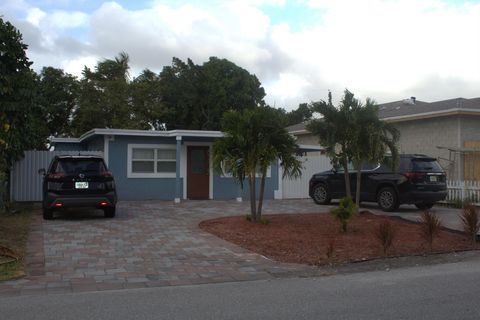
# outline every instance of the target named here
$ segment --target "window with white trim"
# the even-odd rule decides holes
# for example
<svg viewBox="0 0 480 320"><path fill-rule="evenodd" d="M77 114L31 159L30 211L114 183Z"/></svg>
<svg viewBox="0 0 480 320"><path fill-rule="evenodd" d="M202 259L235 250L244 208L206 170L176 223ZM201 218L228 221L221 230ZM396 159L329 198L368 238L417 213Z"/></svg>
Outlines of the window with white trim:
<svg viewBox="0 0 480 320"><path fill-rule="evenodd" d="M128 178L151 178L172 177L176 176L176 145L128 145Z"/></svg>

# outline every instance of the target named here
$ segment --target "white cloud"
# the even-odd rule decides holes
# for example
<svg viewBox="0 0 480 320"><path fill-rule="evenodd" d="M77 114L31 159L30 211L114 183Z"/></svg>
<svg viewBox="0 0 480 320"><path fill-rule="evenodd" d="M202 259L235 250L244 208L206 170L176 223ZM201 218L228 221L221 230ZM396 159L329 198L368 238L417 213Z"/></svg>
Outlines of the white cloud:
<svg viewBox="0 0 480 320"><path fill-rule="evenodd" d="M29 53L38 69L44 64L58 66L78 75L83 68L82 64L93 66L97 58L111 58L123 50L129 53L133 72L147 68L157 71L169 64L173 55L182 59L192 58L195 63L203 63L210 56L224 57L256 74L266 87L268 103L289 108L297 107L298 103L326 98L329 88L338 99L346 87L362 98L370 96L381 102L391 101L414 95L421 100L445 99L460 96L468 97L479 96L480 74L480 3L461 4L436 0L313 0L303 1L311 12L318 14L319 18L316 23L295 28L290 24L296 20L302 23L303 17L288 16L288 3L284 0L254 0L171 5L164 2L151 2L143 10L129 10L114 2L105 2L90 15L77 11L65 11L40 9L21 1L7 0L0 8L21 25L26 40L31 41ZM286 22L276 25L268 15L268 8L272 6L286 10ZM73 27L78 34L71 33Z"/></svg>
<svg viewBox="0 0 480 320"><path fill-rule="evenodd" d="M40 22L46 15L46 13L40 9L38 8L32 8L28 10L26 20L29 22L33 25L37 27L39 26Z"/></svg>

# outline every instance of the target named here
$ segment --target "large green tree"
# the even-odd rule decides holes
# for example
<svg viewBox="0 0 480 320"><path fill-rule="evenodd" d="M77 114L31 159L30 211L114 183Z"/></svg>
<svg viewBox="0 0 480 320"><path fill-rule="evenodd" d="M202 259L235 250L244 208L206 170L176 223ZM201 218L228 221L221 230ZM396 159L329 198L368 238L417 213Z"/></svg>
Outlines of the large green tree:
<svg viewBox="0 0 480 320"><path fill-rule="evenodd" d="M37 82L37 97L36 102L39 107L40 117L41 123L40 127L41 135L45 137L52 136L68 136L72 134L71 119L72 113L76 106L78 98L78 88L79 84L77 78L65 72L61 69L50 67L44 67L40 73Z"/></svg>
<svg viewBox="0 0 480 320"><path fill-rule="evenodd" d="M163 100L167 108L174 110L174 118L167 123L167 129L179 128L190 129L216 130L220 129L220 121L224 112L230 110L240 111L246 109L265 105L263 100L265 92L256 76L251 74L246 70L225 59L212 57L202 65L196 65L189 58L186 63L177 58L173 58L172 65L163 68L160 77Z"/></svg>
<svg viewBox="0 0 480 320"><path fill-rule="evenodd" d="M83 77L80 82L79 97L78 108L74 111L73 124L75 134L79 135L93 128L139 128L139 124L134 115L130 97L131 97L129 82L129 56L125 53L121 53L114 59L107 59L98 63L94 70L85 67L83 71Z"/></svg>
<svg viewBox="0 0 480 320"><path fill-rule="evenodd" d="M350 177L348 164L352 157L352 145L354 144L356 132L355 122L353 116L353 110L358 107L358 102L350 91L345 90L344 95L340 103L338 108L333 105L331 93L329 93L328 101L313 102L313 110L318 113L323 117L318 119L313 119L307 126L307 130L318 136L320 144L326 148L327 154L330 158L334 167L342 166L344 170L344 177L345 181L346 195L351 198Z"/></svg>
<svg viewBox="0 0 480 320"><path fill-rule="evenodd" d="M143 129L166 130L166 123L172 120L174 116L174 110L168 108L163 100L163 96L161 87L160 76L149 70L145 69L141 74L132 81L131 86L131 93L133 108L133 113L136 121L139 128Z"/></svg>
<svg viewBox="0 0 480 320"><path fill-rule="evenodd" d="M288 120L288 125L292 125L304 122L312 119L312 118L314 111L313 106L307 103L303 103L299 104L298 108L286 113L286 116Z"/></svg>
<svg viewBox="0 0 480 320"><path fill-rule="evenodd" d="M22 42L22 34L9 22L3 20L0 16L0 173L4 178L8 179L10 170L15 161L22 157L24 151L36 143L36 137L35 133L32 129L32 112L35 111L34 100L35 90L35 77L34 72L30 69L31 63L26 55L27 45ZM7 194L9 189L7 185ZM8 202L8 194L6 199Z"/></svg>
<svg viewBox="0 0 480 320"><path fill-rule="evenodd" d="M285 118L280 111L269 107L259 107L252 109L246 109L242 111L229 111L224 114L221 124L225 137L214 144L213 151L213 161L216 168L227 172L243 186L245 178L248 182L250 195L251 217L253 222L261 222L262 207L268 166L278 160L283 168L283 176L296 177L300 176L302 165L295 155L298 147L294 139L285 129L286 124ZM260 178L260 189L257 206L256 200L257 196L256 187L258 174Z"/></svg>

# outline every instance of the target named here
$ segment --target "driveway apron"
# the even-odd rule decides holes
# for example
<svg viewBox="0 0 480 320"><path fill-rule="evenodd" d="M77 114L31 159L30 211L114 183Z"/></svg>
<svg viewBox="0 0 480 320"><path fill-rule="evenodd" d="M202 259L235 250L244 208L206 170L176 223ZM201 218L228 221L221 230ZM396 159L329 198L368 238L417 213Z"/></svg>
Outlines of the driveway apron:
<svg viewBox="0 0 480 320"><path fill-rule="evenodd" d="M143 202L119 202L117 210L117 217L105 220L101 211L74 211L63 214L51 221L43 221L39 212L35 215L29 240L26 262L27 276L21 279L0 283L0 296L74 292L208 283L266 279L312 272L316 267L276 262L220 239L199 229L198 224L202 220L229 215L243 215L249 212L249 202L221 201L187 201L177 204L165 201L147 201ZM310 200L274 200L265 202L264 213L297 213L318 212L322 209Z"/></svg>

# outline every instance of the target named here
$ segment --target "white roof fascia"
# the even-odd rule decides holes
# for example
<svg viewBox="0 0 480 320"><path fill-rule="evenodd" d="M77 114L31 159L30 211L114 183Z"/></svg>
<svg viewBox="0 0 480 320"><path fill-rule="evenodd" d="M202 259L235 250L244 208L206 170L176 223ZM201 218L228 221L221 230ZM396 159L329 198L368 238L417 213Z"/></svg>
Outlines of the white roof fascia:
<svg viewBox="0 0 480 320"><path fill-rule="evenodd" d="M49 138L50 143L51 142L58 143L80 143L80 139L78 138L69 138L55 137L51 137L53 138Z"/></svg>
<svg viewBox="0 0 480 320"><path fill-rule="evenodd" d="M94 135L123 135L134 136L157 137L173 137L182 136L197 137L216 138L220 138L224 136L224 132L218 131L187 130L156 131L138 130L122 129L93 129L80 136L80 138L52 138L51 142L63 142L78 143Z"/></svg>

